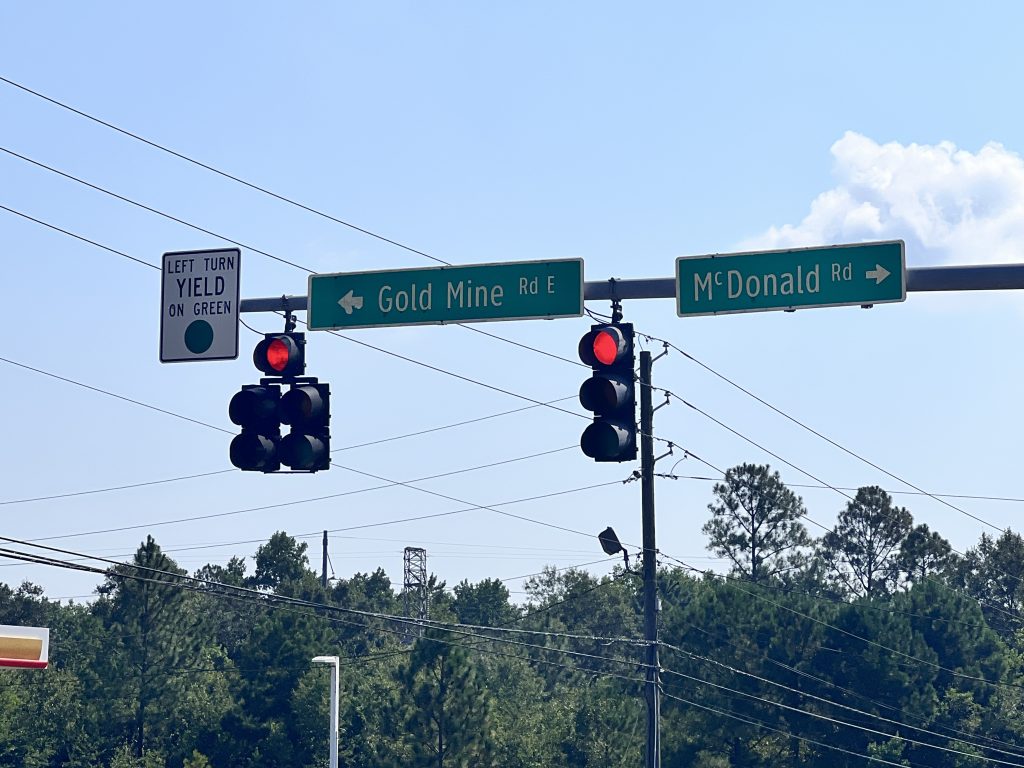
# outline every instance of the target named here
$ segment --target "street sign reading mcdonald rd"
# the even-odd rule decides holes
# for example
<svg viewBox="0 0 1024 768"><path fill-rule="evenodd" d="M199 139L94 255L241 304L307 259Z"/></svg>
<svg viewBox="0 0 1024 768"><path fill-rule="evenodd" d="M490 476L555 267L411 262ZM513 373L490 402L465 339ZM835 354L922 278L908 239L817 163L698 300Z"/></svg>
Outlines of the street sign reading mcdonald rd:
<svg viewBox="0 0 1024 768"><path fill-rule="evenodd" d="M355 328L570 317L583 315L583 259L566 259L418 268L399 270L310 275L308 283L308 326L310 330L350 329Z"/></svg>
<svg viewBox="0 0 1024 768"><path fill-rule="evenodd" d="M836 306L877 304L904 301L906 297L905 245L902 240L769 251L679 257L676 262L676 285L677 315L694 316Z"/></svg>

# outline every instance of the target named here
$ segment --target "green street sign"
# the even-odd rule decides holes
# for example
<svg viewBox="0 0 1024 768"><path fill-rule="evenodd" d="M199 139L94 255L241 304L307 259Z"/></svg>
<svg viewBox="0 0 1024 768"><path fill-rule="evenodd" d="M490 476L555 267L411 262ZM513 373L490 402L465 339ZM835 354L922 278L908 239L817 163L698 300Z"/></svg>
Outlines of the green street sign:
<svg viewBox="0 0 1024 768"><path fill-rule="evenodd" d="M905 246L902 240L782 250L681 257L676 260L676 292L677 314L681 317L852 305L866 305L904 301L906 297L905 262Z"/></svg>
<svg viewBox="0 0 1024 768"><path fill-rule="evenodd" d="M583 259L549 260L418 268L399 270L310 275L308 285L308 326L310 330L319 330L570 317L580 317L583 313Z"/></svg>

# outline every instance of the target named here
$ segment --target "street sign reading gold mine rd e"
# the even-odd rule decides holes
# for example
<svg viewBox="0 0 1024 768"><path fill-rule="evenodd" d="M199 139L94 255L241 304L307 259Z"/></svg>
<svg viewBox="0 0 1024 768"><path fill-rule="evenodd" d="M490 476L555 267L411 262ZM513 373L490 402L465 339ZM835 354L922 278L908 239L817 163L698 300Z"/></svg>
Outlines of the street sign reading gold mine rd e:
<svg viewBox="0 0 1024 768"><path fill-rule="evenodd" d="M310 275L308 283L308 326L311 331L375 327L571 317L583 315L583 259L550 260L418 268L399 270Z"/></svg>
<svg viewBox="0 0 1024 768"><path fill-rule="evenodd" d="M676 260L676 285L677 315L692 316L899 302L906 300L905 247L903 240L782 250L681 257Z"/></svg>

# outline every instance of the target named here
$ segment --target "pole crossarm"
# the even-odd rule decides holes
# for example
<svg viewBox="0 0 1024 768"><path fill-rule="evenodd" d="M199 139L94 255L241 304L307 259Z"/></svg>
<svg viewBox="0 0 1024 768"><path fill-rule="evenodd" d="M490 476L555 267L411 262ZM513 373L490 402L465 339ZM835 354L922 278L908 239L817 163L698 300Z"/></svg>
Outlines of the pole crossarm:
<svg viewBox="0 0 1024 768"><path fill-rule="evenodd" d="M915 267L906 269L906 288L909 292L1008 290L1024 290L1024 263L1004 264ZM640 278L636 279L613 279L602 281L585 281L584 286L584 299L588 301L671 298L676 298L676 278ZM241 299L239 308L241 313L307 311L309 297L302 295Z"/></svg>

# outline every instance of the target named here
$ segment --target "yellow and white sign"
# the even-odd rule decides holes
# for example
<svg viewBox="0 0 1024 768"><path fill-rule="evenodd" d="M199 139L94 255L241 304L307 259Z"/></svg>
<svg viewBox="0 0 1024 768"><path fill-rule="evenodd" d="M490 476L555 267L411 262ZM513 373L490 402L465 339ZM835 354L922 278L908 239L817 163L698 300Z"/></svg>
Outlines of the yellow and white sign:
<svg viewBox="0 0 1024 768"><path fill-rule="evenodd" d="M0 625L0 667L9 667L42 669L47 667L48 657L49 632L47 628Z"/></svg>

